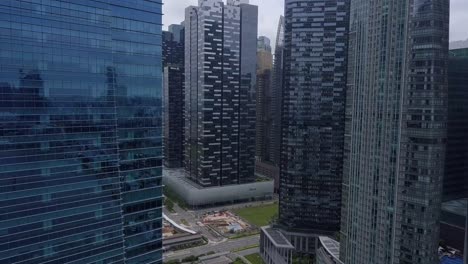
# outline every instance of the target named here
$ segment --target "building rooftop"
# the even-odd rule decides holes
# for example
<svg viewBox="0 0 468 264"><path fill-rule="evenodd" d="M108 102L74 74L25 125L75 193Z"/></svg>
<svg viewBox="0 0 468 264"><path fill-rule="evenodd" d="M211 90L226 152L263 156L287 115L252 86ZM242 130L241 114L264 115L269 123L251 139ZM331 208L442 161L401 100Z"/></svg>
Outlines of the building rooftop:
<svg viewBox="0 0 468 264"><path fill-rule="evenodd" d="M466 217L467 211L467 203L468 201L465 199L458 199L460 200L455 200L443 203L442 206L442 211L446 211L457 215L464 216Z"/></svg>
<svg viewBox="0 0 468 264"><path fill-rule="evenodd" d="M451 58L457 57L460 58L468 58L468 47L465 48L451 49L449 53Z"/></svg>
<svg viewBox="0 0 468 264"><path fill-rule="evenodd" d="M319 237L319 238L321 242L324 247L328 252L330 254L337 259L339 259L340 251L340 243L328 237Z"/></svg>
<svg viewBox="0 0 468 264"><path fill-rule="evenodd" d="M274 228L268 227L262 227L262 229L264 232L275 245L277 247L294 249L294 247L279 230Z"/></svg>

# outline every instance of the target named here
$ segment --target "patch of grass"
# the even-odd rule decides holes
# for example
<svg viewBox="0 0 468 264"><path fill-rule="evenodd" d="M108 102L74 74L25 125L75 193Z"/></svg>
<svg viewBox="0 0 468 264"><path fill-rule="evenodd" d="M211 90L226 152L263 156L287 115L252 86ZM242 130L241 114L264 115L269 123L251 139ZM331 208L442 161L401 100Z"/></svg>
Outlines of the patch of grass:
<svg viewBox="0 0 468 264"><path fill-rule="evenodd" d="M182 209L187 210L188 206L187 204L180 196L167 186L165 186L163 190L164 195L170 200L173 202L178 204Z"/></svg>
<svg viewBox="0 0 468 264"><path fill-rule="evenodd" d="M199 257L195 256L192 255L192 256L187 257L181 260L183 261L180 262L194 262L199 260Z"/></svg>
<svg viewBox="0 0 468 264"><path fill-rule="evenodd" d="M312 256L298 254L294 254L292 258L292 263L295 264L311 264L315 263L315 258Z"/></svg>
<svg viewBox="0 0 468 264"><path fill-rule="evenodd" d="M200 240L190 243L185 244L181 244L176 246L171 247L171 250L175 251L188 249L191 248L202 246L207 244L207 240L204 238L201 240Z"/></svg>
<svg viewBox="0 0 468 264"><path fill-rule="evenodd" d="M210 252L203 254L199 255L198 258L202 258L203 257L213 255L217 253L213 251L210 251Z"/></svg>
<svg viewBox="0 0 468 264"><path fill-rule="evenodd" d="M180 220L183 225L188 226L189 226L189 224L186 219L182 219Z"/></svg>
<svg viewBox="0 0 468 264"><path fill-rule="evenodd" d="M239 248L232 251L233 253L242 251L250 249L257 248L259 247L259 244L253 244L255 245L251 245Z"/></svg>
<svg viewBox="0 0 468 264"><path fill-rule="evenodd" d="M234 235L229 237L229 239L238 239L252 236L259 235L260 233L257 229L256 231L250 232L246 232Z"/></svg>
<svg viewBox="0 0 468 264"><path fill-rule="evenodd" d="M256 180L256 182L265 182L272 181L274 180L267 177L257 177Z"/></svg>
<svg viewBox="0 0 468 264"><path fill-rule="evenodd" d="M271 221L278 213L279 208L277 203L273 203L275 204L270 204L259 206L243 208L233 210L236 214L244 219L253 225L260 227L268 225Z"/></svg>
<svg viewBox="0 0 468 264"><path fill-rule="evenodd" d="M174 203L169 198L165 197L164 202L164 204L168 211L172 213L175 213L174 207Z"/></svg>
<svg viewBox="0 0 468 264"><path fill-rule="evenodd" d="M234 264L245 264L243 260L242 262L242 259L238 258L233 262L231 263Z"/></svg>
<svg viewBox="0 0 468 264"><path fill-rule="evenodd" d="M261 254L256 253L254 254L253 254L245 256L245 258L251 262L253 264L265 264L263 260L260 255Z"/></svg>

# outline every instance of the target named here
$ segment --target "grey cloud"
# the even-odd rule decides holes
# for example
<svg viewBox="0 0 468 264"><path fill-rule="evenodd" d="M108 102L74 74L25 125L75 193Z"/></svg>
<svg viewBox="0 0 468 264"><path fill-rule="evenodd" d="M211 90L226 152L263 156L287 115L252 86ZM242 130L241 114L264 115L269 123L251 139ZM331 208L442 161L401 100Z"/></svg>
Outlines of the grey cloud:
<svg viewBox="0 0 468 264"><path fill-rule="evenodd" d="M468 39L468 0L451 0L451 8L450 31L450 40L453 41L460 40L464 40Z"/></svg>

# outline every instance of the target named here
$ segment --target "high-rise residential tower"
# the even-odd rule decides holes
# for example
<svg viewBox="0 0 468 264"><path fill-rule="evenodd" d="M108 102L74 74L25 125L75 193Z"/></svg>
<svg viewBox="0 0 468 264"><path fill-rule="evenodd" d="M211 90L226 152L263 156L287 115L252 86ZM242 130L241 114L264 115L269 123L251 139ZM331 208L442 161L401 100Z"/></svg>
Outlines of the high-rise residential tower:
<svg viewBox="0 0 468 264"><path fill-rule="evenodd" d="M187 177L203 187L220 186L246 183L255 181L254 171L255 153L255 132L256 106L255 101L257 33L258 8L240 0L228 0L226 4L220 0L199 0L199 6L186 8L185 31L185 63L186 105L185 165Z"/></svg>
<svg viewBox="0 0 468 264"><path fill-rule="evenodd" d="M257 162L270 162L270 146L272 118L272 111L271 107L272 105L271 82L273 62L273 59L271 51L270 40L266 37L262 36L258 38L257 49L257 101L256 99L257 107L256 134L256 152Z"/></svg>
<svg viewBox="0 0 468 264"><path fill-rule="evenodd" d="M161 1L122 1L74 1L70 0L30 1L0 1L0 239L0 264L23 263L162 263L161 238L162 214L161 167L162 157L161 140Z"/></svg>
<svg viewBox="0 0 468 264"><path fill-rule="evenodd" d="M342 220L340 253L342 262L357 264L371 263L388 264L438 264L437 252L439 240L439 221L444 171L447 109L447 76L449 20L449 1L441 0L378 1L352 0L351 7L348 78Z"/></svg>
<svg viewBox="0 0 468 264"><path fill-rule="evenodd" d="M185 97L184 84L185 80L184 75L184 60L185 52L184 48L185 30L183 26L179 25L169 25L169 31L163 33L163 61L164 73L163 77L164 83L164 165L168 168L182 168L184 159L184 130L185 124L184 115Z"/></svg>

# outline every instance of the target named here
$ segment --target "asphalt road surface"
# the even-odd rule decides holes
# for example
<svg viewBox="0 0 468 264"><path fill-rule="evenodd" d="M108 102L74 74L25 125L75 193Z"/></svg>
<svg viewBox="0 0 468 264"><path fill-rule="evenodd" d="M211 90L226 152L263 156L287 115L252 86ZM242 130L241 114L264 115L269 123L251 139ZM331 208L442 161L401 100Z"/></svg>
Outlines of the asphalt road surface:
<svg viewBox="0 0 468 264"><path fill-rule="evenodd" d="M186 257L193 256L198 256L209 252L222 253L228 253L239 249L245 247L253 245L257 245L259 242L259 235L255 235L257 236L246 237L233 240L226 240L222 242L214 243L210 243L206 245L198 247L172 252L166 252L164 260L167 261L178 259L182 259ZM259 252L258 251L258 248L254 248L239 252L236 253L242 255L247 255Z"/></svg>

